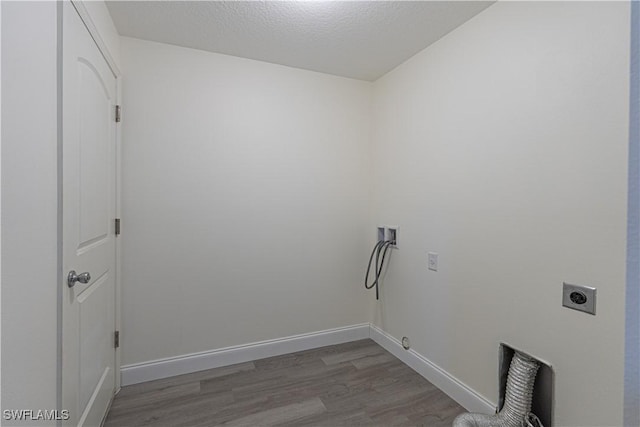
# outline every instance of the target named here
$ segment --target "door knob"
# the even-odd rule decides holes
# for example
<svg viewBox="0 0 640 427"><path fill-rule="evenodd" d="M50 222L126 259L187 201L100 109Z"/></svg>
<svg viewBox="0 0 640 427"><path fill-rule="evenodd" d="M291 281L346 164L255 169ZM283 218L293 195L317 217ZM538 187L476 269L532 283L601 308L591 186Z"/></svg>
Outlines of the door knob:
<svg viewBox="0 0 640 427"><path fill-rule="evenodd" d="M79 282L84 284L88 283L91 279L91 276L89 272L85 272L78 275L75 270L71 270L68 275L67 280L69 288L74 286L76 282Z"/></svg>

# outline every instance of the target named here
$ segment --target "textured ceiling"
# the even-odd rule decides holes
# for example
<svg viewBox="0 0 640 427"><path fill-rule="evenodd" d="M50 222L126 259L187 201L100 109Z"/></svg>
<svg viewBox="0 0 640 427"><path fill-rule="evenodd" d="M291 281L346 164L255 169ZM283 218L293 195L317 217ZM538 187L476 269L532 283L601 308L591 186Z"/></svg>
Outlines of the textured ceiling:
<svg viewBox="0 0 640 427"><path fill-rule="evenodd" d="M261 1L108 1L107 5L117 29L121 35L269 62L336 75L371 81L375 80L486 8L494 2L476 1Z"/></svg>

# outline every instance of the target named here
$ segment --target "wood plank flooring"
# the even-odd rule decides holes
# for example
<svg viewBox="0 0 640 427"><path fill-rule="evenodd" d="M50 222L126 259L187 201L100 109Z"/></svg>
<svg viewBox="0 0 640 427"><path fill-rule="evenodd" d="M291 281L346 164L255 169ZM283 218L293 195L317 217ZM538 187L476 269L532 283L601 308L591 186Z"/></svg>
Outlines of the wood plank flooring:
<svg viewBox="0 0 640 427"><path fill-rule="evenodd" d="M465 410L433 385L374 342L369 339L295 353L124 387L116 397L105 423L106 427L152 426L189 427L222 425L235 426L417 426L449 427L456 415Z"/></svg>

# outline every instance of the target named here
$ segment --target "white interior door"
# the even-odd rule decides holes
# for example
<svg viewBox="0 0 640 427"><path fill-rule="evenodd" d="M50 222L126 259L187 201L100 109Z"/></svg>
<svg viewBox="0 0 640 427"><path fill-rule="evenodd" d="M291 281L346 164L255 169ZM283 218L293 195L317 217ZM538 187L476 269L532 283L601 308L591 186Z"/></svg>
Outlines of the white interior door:
<svg viewBox="0 0 640 427"><path fill-rule="evenodd" d="M114 228L115 208L116 132L115 125L116 79L71 2L63 2L63 102L62 163L63 167L62 212L63 281L62 322L62 408L70 411L69 425L99 426L114 394L115 382L115 354L114 341L115 319L115 239ZM70 288L67 275L74 269L80 278Z"/></svg>

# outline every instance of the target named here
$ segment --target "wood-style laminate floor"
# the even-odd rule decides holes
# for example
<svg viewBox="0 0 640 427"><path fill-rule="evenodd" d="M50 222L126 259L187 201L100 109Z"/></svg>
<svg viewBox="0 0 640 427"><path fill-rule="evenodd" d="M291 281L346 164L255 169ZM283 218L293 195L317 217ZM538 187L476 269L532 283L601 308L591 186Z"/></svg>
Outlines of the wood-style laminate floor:
<svg viewBox="0 0 640 427"><path fill-rule="evenodd" d="M151 426L211 426L218 425L241 426L418 426L449 427L457 414L462 413L464 409L429 382L371 340L368 339L295 353L124 387L116 397L105 423L106 427Z"/></svg>

